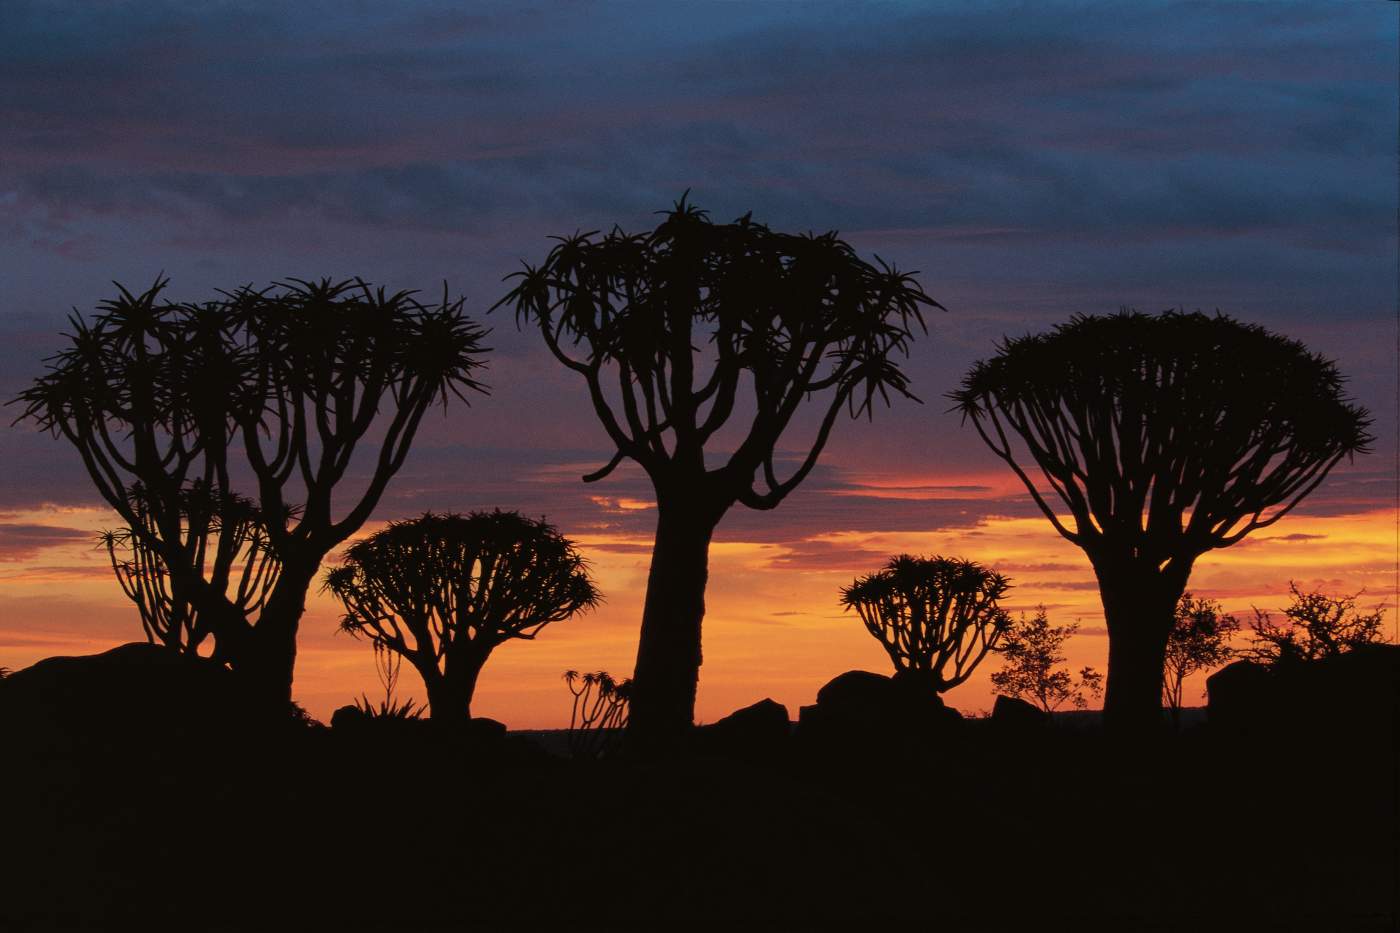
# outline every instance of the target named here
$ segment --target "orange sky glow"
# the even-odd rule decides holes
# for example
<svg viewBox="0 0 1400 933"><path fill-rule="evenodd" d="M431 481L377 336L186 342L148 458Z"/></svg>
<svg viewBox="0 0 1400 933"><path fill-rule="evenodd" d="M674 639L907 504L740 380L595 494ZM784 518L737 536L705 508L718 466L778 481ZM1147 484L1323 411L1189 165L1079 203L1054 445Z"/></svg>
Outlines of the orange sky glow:
<svg viewBox="0 0 1400 933"><path fill-rule="evenodd" d="M1078 622L1081 632L1067 644L1068 664L1106 666L1107 643L1096 587L1085 557L1040 518L986 516L973 526L920 532L828 531L803 538L804 558L792 544L726 539L723 526L712 551L697 720L705 723L767 695L785 704L793 716L829 678L852 667L888 672L889 660L853 614L839 610L839 588L895 553L956 555L976 560L1007 574L1015 585L1003 604L1016 615L1043 602L1055 624ZM90 653L142 637L138 617L113 580L106 556L88 535L114 523L112 514L96 508L45 508L0 515L4 524L61 528L64 534L0 560L0 664L15 670L50 655ZM592 613L545 629L534 642L513 641L497 649L482 674L472 712L504 721L514 729L566 726L570 698L559 677L567 669L631 672L650 555L649 536L564 528L588 559L607 602ZM1337 594L1364 591L1362 606L1386 605L1388 630L1392 628L1396 519L1390 508L1338 515L1310 515L1303 509L1231 548L1204 555L1194 569L1190 590L1217 599L1244 623L1254 607L1276 610L1285 605L1289 580ZM379 689L368 644L337 632L338 606L331 597L312 590L302 623L294 696L321 720L362 692L376 699ZM861 483L918 508L941 488L981 485L993 495L1013 492L1001 476L923 477L870 477ZM991 655L968 682L946 695L950 704L968 713L989 709L994 698L987 678L1000 663ZM594 501L613 511L648 510L652 503L623 496L596 496ZM398 694L423 699L422 683L405 667ZM1197 675L1186 687L1187 705L1200 704L1204 678Z"/></svg>

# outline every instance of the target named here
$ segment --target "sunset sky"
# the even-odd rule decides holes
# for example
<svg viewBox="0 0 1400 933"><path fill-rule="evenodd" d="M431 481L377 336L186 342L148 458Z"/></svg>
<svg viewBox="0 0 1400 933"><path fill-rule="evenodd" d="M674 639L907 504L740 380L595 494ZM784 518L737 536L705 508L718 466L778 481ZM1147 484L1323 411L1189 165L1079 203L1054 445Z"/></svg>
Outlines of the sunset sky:
<svg viewBox="0 0 1400 933"><path fill-rule="evenodd" d="M747 212L779 230L837 230L860 252L909 268L941 304L905 365L923 405L900 400L869 422L842 422L813 476L775 512L730 511L712 549L698 716L707 721L768 695L796 710L841 670L889 668L880 646L837 602L839 588L899 552L970 557L1010 576L1013 613L1045 603L1054 623L1080 622L1070 662L1105 666L1107 643L1096 589L1084 555L1059 537L944 397L1000 337L1044 330L1080 311L1216 309L1294 337L1338 362L1352 396L1374 414L1375 452L1344 465L1295 515L1199 562L1189 588L1239 614L1285 605L1289 581L1394 607L1397 562L1397 3L1251 3L515 3L461 10L449 3L5 3L0 5L0 395L11 400L60 346L65 314L167 273L173 299L211 298L215 289L282 279L357 276L395 288L452 289L490 327L489 396L427 418L408 462L364 532L426 510L515 509L551 520L588 556L606 601L598 611L500 649L485 668L472 711L524 729L567 722L566 668L631 673L655 514L647 478L633 465L594 485L579 482L613 452L578 382L505 312L484 313L507 289L501 277L548 252L551 235L612 226L643 230L684 191L721 222ZM7 418L0 430L0 666L18 669L48 655L90 653L142 636L92 536L113 523L70 446ZM314 593L302 623L295 695L317 717L377 687L369 647L336 632L337 605ZM947 699L965 712L990 708L992 661ZM424 696L406 671L400 694Z"/></svg>

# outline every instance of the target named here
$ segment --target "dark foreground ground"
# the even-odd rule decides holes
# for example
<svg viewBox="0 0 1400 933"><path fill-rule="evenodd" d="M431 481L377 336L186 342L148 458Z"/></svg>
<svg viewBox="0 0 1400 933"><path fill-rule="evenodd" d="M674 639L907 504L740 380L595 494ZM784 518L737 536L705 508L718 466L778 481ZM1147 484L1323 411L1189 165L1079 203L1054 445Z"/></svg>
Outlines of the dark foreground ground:
<svg viewBox="0 0 1400 933"><path fill-rule="evenodd" d="M0 929L346 930L600 928L1035 930L1388 930L1394 928L1397 884L1394 737L1318 736L1303 744L1215 735L1203 727L1129 753L1084 730L1009 733L984 720L929 740L819 748L793 740L737 758L709 752L662 762L573 762L549 756L521 735L494 742L446 740L428 730L291 728L217 737L140 732L116 742L71 742L62 737L8 736L2 781Z"/></svg>

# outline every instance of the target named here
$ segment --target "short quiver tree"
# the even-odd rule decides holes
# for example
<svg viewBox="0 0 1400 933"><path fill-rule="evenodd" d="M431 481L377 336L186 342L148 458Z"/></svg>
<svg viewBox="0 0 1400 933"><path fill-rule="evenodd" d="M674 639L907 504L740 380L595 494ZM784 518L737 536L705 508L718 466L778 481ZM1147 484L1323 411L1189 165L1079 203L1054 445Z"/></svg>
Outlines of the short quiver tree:
<svg viewBox="0 0 1400 933"><path fill-rule="evenodd" d="M564 672L563 678L573 698L568 735L568 748L571 757L577 759L594 759L607 755L616 745L617 734L626 728L632 681L626 680L618 683L606 670L581 674L574 670Z"/></svg>
<svg viewBox="0 0 1400 933"><path fill-rule="evenodd" d="M426 687L431 718L442 721L467 717L480 671L495 647L510 639L532 639L545 626L594 607L601 599L575 547L549 524L499 510L466 515L429 513L413 520L395 523L348 548L343 563L328 573L325 586L346 606L342 629L403 657L420 673Z"/></svg>
<svg viewBox="0 0 1400 933"><path fill-rule="evenodd" d="M1197 557L1277 522L1315 489L1342 458L1367 450L1369 417L1345 397L1337 367L1297 342L1224 316L1168 311L1157 316L1125 311L1109 316L1077 316L1047 334L1004 339L996 357L977 363L952 397L992 451L1012 468L1056 531L1086 552L1097 578L1109 634L1109 661L1104 713L1106 727L1122 735L1160 729L1164 655L1177 604ZM1037 466L1048 492L1029 475Z"/></svg>
<svg viewBox="0 0 1400 933"><path fill-rule="evenodd" d="M283 706L291 701L297 634L307 592L325 556L360 528L403 463L427 409L482 387L471 374L484 364L483 330L466 315L462 298L425 305L410 291L390 293L359 280L290 281L262 289L242 287L205 302L172 302L161 297L168 280L161 279L139 295L122 288L89 319L75 312L66 346L48 360L48 370L15 400L24 406L21 416L74 445L99 493L168 573L173 595L188 602L216 641L216 651L263 702ZM192 488L238 513L245 498L255 504L279 572L253 615L200 563L201 535L185 525ZM360 443L373 435L373 449L366 457Z"/></svg>
<svg viewBox="0 0 1400 933"><path fill-rule="evenodd" d="M924 679L934 691L943 692L964 683L990 650L995 648L1010 624L1010 617L997 603L1011 587L1008 579L971 561L943 557L921 558L902 555L892 558L884 569L859 578L840 592L844 608L854 609L870 633L880 641L896 670L896 676Z"/></svg>
<svg viewBox="0 0 1400 933"><path fill-rule="evenodd" d="M518 324L535 326L557 361L580 376L615 452L606 465L583 480L600 481L627 458L642 466L654 486L658 516L633 680L628 742L650 749L675 743L692 724L702 652L701 636L710 542L718 523L735 502L757 510L773 509L810 474L840 414L870 415L877 400L912 394L895 358L905 354L925 307L937 307L911 275L882 262L866 263L834 233L798 235L775 232L747 216L719 225L683 198L653 231L641 234L587 232L561 238L540 266L525 266L514 289L498 303L513 306ZM789 464L778 445L800 410L815 408L812 434ZM706 448L719 434L726 452L717 456Z"/></svg>
<svg viewBox="0 0 1400 933"><path fill-rule="evenodd" d="M281 565L269 542L260 512L252 501L227 491L217 495L201 482L182 489L180 545L188 554L190 565L208 585L246 618L255 619L277 581ZM139 483L130 489L130 509L139 524L139 531L128 527L104 531L99 538L122 590L137 607L148 640L183 653L200 654L214 630L208 616L200 613L199 603L209 604L185 590L186 576L170 574L155 542L161 540L154 507ZM218 648L228 648L214 639L213 661L224 664L229 660Z"/></svg>

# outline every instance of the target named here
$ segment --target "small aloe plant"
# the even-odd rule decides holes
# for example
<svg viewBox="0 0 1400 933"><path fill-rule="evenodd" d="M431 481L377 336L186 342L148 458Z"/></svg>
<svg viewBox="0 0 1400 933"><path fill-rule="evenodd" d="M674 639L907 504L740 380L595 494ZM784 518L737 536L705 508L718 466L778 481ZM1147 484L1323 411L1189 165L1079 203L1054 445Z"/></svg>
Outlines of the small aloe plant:
<svg viewBox="0 0 1400 933"><path fill-rule="evenodd" d="M365 716L372 719L398 719L403 720L420 719L425 707L411 698L400 701L394 697L403 658L391 651L376 644L374 651L376 670L385 695L377 706L364 693L354 701L357 709Z"/></svg>
<svg viewBox="0 0 1400 933"><path fill-rule="evenodd" d="M578 759L597 759L608 754L627 725L632 682L628 679L618 682L605 671L580 674L574 670L564 672L563 677L573 697L569 730L568 746L571 757Z"/></svg>

